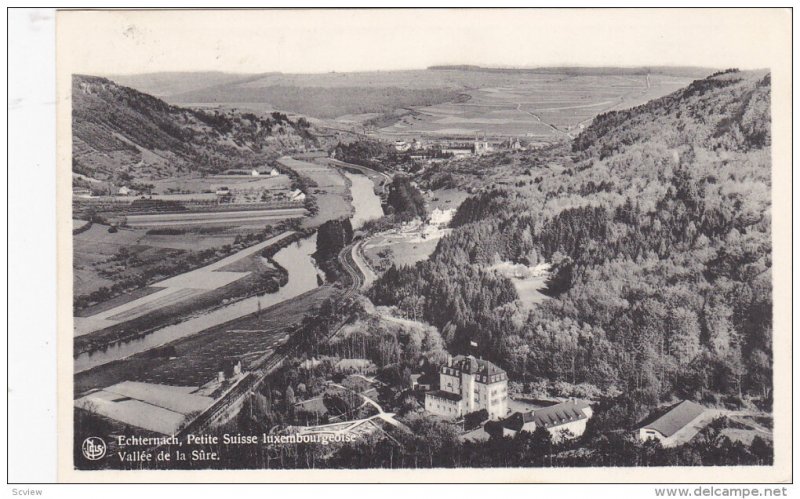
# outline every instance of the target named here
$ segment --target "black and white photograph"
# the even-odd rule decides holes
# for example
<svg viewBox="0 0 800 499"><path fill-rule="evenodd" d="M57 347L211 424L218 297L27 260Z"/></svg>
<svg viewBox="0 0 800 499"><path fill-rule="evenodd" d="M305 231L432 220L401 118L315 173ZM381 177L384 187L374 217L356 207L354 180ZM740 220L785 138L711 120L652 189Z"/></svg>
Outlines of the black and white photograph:
<svg viewBox="0 0 800 499"><path fill-rule="evenodd" d="M790 143L791 9L539 9L62 10L58 12L59 464L70 481L121 480L138 471L180 472L181 481L226 480L223 472L321 471L321 482L342 471L354 481L417 481L412 472L437 471L437 481L586 481L675 481L709 479L761 482L791 477Z"/></svg>

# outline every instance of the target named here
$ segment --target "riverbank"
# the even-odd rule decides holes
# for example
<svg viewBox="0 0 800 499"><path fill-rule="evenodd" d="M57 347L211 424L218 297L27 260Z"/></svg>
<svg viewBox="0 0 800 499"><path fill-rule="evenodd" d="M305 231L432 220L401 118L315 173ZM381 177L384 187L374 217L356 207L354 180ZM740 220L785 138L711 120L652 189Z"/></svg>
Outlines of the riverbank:
<svg viewBox="0 0 800 499"><path fill-rule="evenodd" d="M251 246L203 267L163 280L147 288L156 291L151 293L139 292L134 300L124 301L117 306L99 311L94 316L75 317L74 355L102 349L117 342L126 341L149 334L160 327L181 322L188 316L202 309L212 310L255 294L276 291L288 282L288 271L273 262L269 265L257 258L251 258L259 253L269 258L288 245L308 234L288 231L263 242ZM244 271L234 271L242 267Z"/></svg>
<svg viewBox="0 0 800 499"><path fill-rule="evenodd" d="M301 294L290 300L286 300L252 313L200 331L195 334L174 340L157 347L77 373L74 379L74 393L76 398L87 391L112 385L127 380L178 386L199 386L213 379L226 359L241 359L246 370L255 369L268 360L289 337L292 329L298 325L308 313L312 313L326 300L341 292L332 285L324 285Z"/></svg>
<svg viewBox="0 0 800 499"><path fill-rule="evenodd" d="M194 311L184 313L181 320L172 320L170 314L174 309L168 308L160 327L142 327L137 331L126 333L122 330L119 341L107 342L102 348L75 356L75 372L80 372L90 368L154 348L181 337L192 335L209 327L224 323L256 311L261 307L268 307L301 294L318 286L318 271L311 256L316 248L316 232L311 235L296 241L297 233L280 241L283 247L268 260L259 253L251 255L248 260L251 265L263 265L269 261L272 272L280 272L286 276L277 289L258 293L258 275L251 275L234 283L242 286L247 297L233 301L219 297L230 289L221 288L198 303L190 305Z"/></svg>

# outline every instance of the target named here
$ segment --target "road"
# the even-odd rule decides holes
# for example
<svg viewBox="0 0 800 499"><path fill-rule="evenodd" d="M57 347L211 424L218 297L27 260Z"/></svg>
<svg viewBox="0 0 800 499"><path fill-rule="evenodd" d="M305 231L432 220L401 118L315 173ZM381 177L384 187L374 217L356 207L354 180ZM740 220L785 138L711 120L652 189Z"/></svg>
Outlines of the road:
<svg viewBox="0 0 800 499"><path fill-rule="evenodd" d="M264 366L246 375L236 386L190 423L182 430L182 434L201 431L213 425L219 419L225 415L227 410L232 406L240 405L244 398L248 397L253 390L261 384L266 377L284 362L287 357L294 353L294 348L288 346L282 351L277 352L267 360ZM348 284L341 297L345 298L355 295L367 284L377 277L363 259L360 252L363 241L356 241L343 248L338 255L338 260L348 277ZM387 174L358 165L354 165L327 158L319 158L329 163L338 166L357 169L370 176L381 176L384 180L381 185L384 192L392 177ZM339 327L333 328L329 338L335 336L344 324L346 320Z"/></svg>
<svg viewBox="0 0 800 499"><path fill-rule="evenodd" d="M352 243L340 251L338 258L340 264L348 276L349 284L345 292L345 296L351 296L358 292L365 283L365 277L359 266L355 261L353 255L353 251L358 243Z"/></svg>
<svg viewBox="0 0 800 499"><path fill-rule="evenodd" d="M249 373L231 390L191 422L181 431L181 435L200 432L214 425L216 421L223 417L231 406L239 406L263 381L270 374L285 361L285 359L294 353L294 348L288 347L272 355L261 368ZM352 296L357 293L365 284L367 277L354 256L360 245L363 241L358 241L347 246L339 253L338 260L347 274L349 283L341 298ZM333 329L332 338L341 328L343 324Z"/></svg>

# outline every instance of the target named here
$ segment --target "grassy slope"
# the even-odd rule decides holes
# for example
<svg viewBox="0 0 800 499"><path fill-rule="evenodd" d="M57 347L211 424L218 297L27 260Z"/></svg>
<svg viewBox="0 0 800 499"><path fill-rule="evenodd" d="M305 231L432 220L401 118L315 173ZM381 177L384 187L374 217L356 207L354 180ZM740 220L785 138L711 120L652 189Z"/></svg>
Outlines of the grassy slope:
<svg viewBox="0 0 800 499"><path fill-rule="evenodd" d="M264 157L291 149L314 139L309 132L283 117L265 117L229 112L221 114L195 111L174 106L152 96L99 77L75 75L73 79L73 172L121 184L131 179L149 179L167 177L183 172L196 171L217 171L254 164Z"/></svg>

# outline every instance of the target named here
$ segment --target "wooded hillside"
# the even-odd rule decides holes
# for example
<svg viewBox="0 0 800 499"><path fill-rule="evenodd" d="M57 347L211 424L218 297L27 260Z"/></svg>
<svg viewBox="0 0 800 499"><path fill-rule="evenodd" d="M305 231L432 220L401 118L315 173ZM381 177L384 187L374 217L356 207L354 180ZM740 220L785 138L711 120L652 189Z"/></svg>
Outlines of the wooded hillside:
<svg viewBox="0 0 800 499"><path fill-rule="evenodd" d="M377 305L398 305L407 315L424 319L441 328L450 351L467 353L473 340L482 354L507 369L521 391L536 391L535 379L565 382L564 392L622 393L629 403L629 414L643 414L647 408L676 396L735 406L745 403L770 405L772 381L772 322L769 74L729 70L695 82L680 91L632 109L602 114L571 143L536 151L498 154L438 167L425 176L431 184L444 177L457 184L479 177L488 186L461 205L452 223L456 230L442 241L430 259L411 268L391 268L375 285L370 294ZM547 301L532 307L520 302L511 281L488 268L501 260L530 265L546 262L552 265Z"/></svg>

